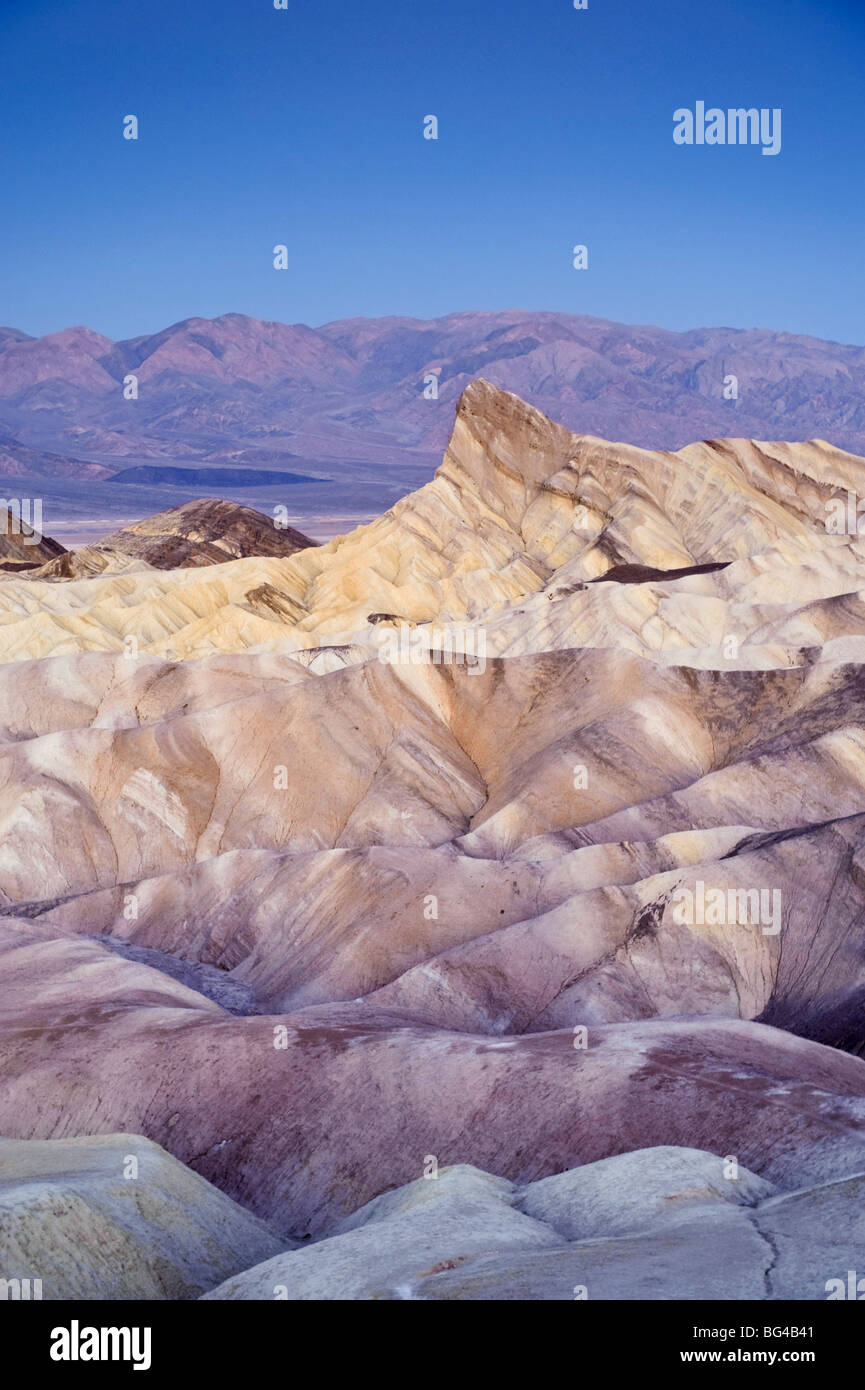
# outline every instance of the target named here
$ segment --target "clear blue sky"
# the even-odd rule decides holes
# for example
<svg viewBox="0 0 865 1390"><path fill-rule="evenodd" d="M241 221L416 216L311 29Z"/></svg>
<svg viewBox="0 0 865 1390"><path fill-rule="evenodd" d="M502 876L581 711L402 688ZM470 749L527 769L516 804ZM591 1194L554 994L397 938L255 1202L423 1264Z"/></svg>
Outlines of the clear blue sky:
<svg viewBox="0 0 865 1390"><path fill-rule="evenodd" d="M565 0L294 0L284 12L268 0L0 0L0 322L37 334L83 322L115 338L154 331L184 317L229 312L310 324L357 315L406 314L426 317L466 308L553 308L681 329L701 325L764 326L865 344L865 0L591 0L585 12ZM776 158L749 147L678 147L672 142L673 110L700 100L723 107L782 107L784 143ZM589 270L573 270L570 250L577 241L589 245ZM122 118L133 112L141 120L138 143L122 139ZM441 121L438 142L422 139L422 118L431 113ZM289 270L272 269L272 246L289 246Z"/></svg>

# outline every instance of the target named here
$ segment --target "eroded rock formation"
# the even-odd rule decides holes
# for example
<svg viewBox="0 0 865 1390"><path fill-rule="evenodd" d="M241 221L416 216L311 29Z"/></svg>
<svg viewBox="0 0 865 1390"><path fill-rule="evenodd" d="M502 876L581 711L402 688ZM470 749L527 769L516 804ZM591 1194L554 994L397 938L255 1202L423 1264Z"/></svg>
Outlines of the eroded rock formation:
<svg viewBox="0 0 865 1390"><path fill-rule="evenodd" d="M56 582L7 576L0 591L0 1132L16 1142L135 1132L158 1144L287 1240L315 1243L212 1278L213 1297L254 1297L278 1283L293 1297L565 1298L588 1280L602 1297L678 1297L675 1270L699 1270L701 1221L730 1249L728 1293L708 1271L696 1296L825 1298L822 1281L848 1268L850 1212L865 1170L865 797L863 540L826 526L835 500L865 489L865 461L827 445L712 441L665 454L572 434L514 397L478 381L464 394L437 478L370 525L322 546L159 571L153 564ZM645 1206L621 1223L603 1195L633 1158ZM830 1212L812 1258L766 1264L770 1241L807 1242ZM422 1177L428 1157L458 1173L437 1184ZM605 1266L592 1242L622 1241ZM732 1156L741 1178L717 1176Z"/></svg>

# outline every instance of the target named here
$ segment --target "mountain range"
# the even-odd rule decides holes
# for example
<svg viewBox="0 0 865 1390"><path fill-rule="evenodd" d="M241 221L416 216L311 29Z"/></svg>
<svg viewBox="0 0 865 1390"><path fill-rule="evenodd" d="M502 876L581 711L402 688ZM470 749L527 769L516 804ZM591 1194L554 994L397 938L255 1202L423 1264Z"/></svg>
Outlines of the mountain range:
<svg viewBox="0 0 865 1390"><path fill-rule="evenodd" d="M263 321L232 313L210 320L192 317L155 334L115 342L84 326L34 338L14 329L0 329L0 485L13 493L23 479L42 479L42 495L53 500L53 534L87 513L70 480L87 478L90 516L137 516L212 492L264 509L286 501L295 516L370 518L433 475L461 392L476 375L517 394L573 429L649 448L676 450L698 437L826 438L844 449L865 452L865 349L783 332L715 328L678 332L561 313L517 311L456 313L430 321L398 317L339 321L317 328ZM186 481L166 470L197 465L198 477Z"/></svg>

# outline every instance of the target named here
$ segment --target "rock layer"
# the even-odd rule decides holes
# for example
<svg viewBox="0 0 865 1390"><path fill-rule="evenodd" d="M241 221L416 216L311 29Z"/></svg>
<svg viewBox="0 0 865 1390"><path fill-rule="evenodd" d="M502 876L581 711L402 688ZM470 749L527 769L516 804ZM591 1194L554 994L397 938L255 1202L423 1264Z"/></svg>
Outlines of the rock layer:
<svg viewBox="0 0 865 1390"><path fill-rule="evenodd" d="M559 1298L588 1283L599 1297L814 1297L849 1257L850 1210L865 1170L865 874L865 657L859 537L826 531L827 503L865 481L865 462L819 441L796 445L717 440L662 454L575 435L481 381L465 392L438 477L368 527L286 558L264 556L172 569L114 569L61 583L6 577L0 589L0 1132L15 1142L138 1132L305 1249L250 1256L264 1271L208 1273L216 1297L258 1297L278 1283L293 1297ZM422 1176L429 1162L481 1170L433 1184ZM722 1270L706 1264L704 1228L725 1252ZM716 1167L731 1159L744 1176L735 1190ZM613 1205L609 1193L629 1182L640 1196Z"/></svg>

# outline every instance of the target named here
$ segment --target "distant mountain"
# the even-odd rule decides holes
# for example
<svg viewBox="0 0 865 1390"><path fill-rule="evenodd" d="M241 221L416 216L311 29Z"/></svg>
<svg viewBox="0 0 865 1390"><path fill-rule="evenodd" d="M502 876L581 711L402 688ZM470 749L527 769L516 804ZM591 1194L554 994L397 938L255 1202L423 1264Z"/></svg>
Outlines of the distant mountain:
<svg viewBox="0 0 865 1390"><path fill-rule="evenodd" d="M112 470L100 464L32 449L10 436L0 433L0 476L7 479L40 476L52 478L69 478L107 480L113 476Z"/></svg>
<svg viewBox="0 0 865 1390"><path fill-rule="evenodd" d="M698 437L825 438L844 449L865 453L865 348L761 329L702 328L682 333L561 313L518 311L463 312L428 321L408 318L353 319L313 328L256 320L234 312L212 320L190 318L158 333L115 343L88 328L72 328L36 339L12 329L0 329L0 425L30 448L75 456L117 470L120 460L224 461L238 467L269 461L338 477L341 460L376 467L423 463L431 471L447 437L458 397L471 379L481 374L496 386L516 392L575 431L671 451ZM138 399L124 400L123 382L136 377Z"/></svg>
<svg viewBox="0 0 865 1390"><path fill-rule="evenodd" d="M285 558L319 543L290 526L277 525L273 517L223 499L205 498L173 508L128 526L78 550L68 550L48 536L38 536L28 524L0 504L0 575L56 582L149 569L165 570L213 565L240 558Z"/></svg>
<svg viewBox="0 0 865 1390"><path fill-rule="evenodd" d="M109 573L124 573L144 567L162 570L208 566L240 558L270 557L285 558L318 543L289 526L277 527L273 518L223 499L204 498L143 519L76 551L63 551L59 545L42 566L21 577L55 582ZM47 540L48 547L57 544Z"/></svg>

